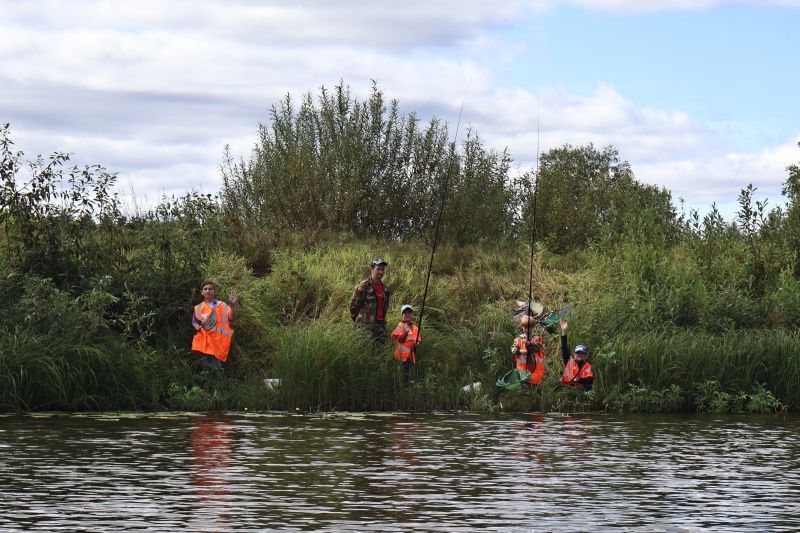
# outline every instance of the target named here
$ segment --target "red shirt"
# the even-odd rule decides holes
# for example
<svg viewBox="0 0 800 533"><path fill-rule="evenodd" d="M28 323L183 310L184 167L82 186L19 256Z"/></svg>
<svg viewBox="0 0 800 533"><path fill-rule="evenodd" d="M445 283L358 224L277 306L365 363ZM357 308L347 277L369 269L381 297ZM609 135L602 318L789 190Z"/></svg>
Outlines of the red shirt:
<svg viewBox="0 0 800 533"><path fill-rule="evenodd" d="M382 283L376 282L374 285L377 301L377 305L376 320L381 321L385 320L384 313L384 292Z"/></svg>

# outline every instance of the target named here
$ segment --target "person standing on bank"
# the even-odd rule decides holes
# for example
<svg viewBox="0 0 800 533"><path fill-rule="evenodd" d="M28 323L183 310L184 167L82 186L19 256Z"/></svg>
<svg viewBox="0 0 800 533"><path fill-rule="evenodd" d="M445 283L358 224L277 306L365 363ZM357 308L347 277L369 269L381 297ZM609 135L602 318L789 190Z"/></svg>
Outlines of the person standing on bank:
<svg viewBox="0 0 800 533"><path fill-rule="evenodd" d="M380 344L385 344L388 339L388 333L386 327L387 314L389 306L390 290L382 281L388 263L381 259L375 259L371 263L369 276L355 287L353 293L350 304L350 316L356 326L365 329L374 341Z"/></svg>
<svg viewBox="0 0 800 533"><path fill-rule="evenodd" d="M411 366L416 364L416 359L415 354L417 345L421 342L421 338L418 327L413 321L413 308L410 304L405 304L400 308L402 319L393 332L391 336L392 340L397 344L394 354L394 358L402 364L403 372L403 383L408 388L410 371Z"/></svg>
<svg viewBox="0 0 800 533"><path fill-rule="evenodd" d="M234 331L231 324L236 320L238 299L237 291L231 291L229 297L230 305L216 298L218 287L214 282L206 281L201 286L200 292L204 299L201 303L195 306L192 321L193 326L196 331L192 344L192 351L200 355L200 365L205 370L219 370L227 360Z"/></svg>
<svg viewBox="0 0 800 533"><path fill-rule="evenodd" d="M593 382L593 375L590 363L587 362L587 357L589 353L589 348L582 344L577 345L573 354L571 355L567 337L568 327L567 320L562 318L560 321L561 333L561 349L565 367L560 382L563 385L567 385L587 391L591 390Z"/></svg>

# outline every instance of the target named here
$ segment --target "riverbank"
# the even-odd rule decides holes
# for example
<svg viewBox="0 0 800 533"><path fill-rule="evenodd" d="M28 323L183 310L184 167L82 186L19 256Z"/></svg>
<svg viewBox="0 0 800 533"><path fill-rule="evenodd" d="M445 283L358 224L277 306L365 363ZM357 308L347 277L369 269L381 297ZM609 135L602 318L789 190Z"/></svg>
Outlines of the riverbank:
<svg viewBox="0 0 800 533"><path fill-rule="evenodd" d="M534 297L552 310L570 304L570 340L591 346L596 380L591 394L555 389L562 368L558 333L544 330L546 370L543 386L516 394L499 394L493 382L513 366L509 347L517 329L511 317L515 300L527 298L528 250L520 246L445 247L437 254L423 324L423 341L412 386L405 390L389 347L376 349L355 333L347 309L352 287L366 274L366 262L376 254L390 262L385 282L394 290L389 322L398 321L401 302L420 306L429 250L414 244L371 242L342 236L338 240L274 250L268 275L254 275L243 257L219 250L202 267L202 277L217 280L224 294L236 289L243 302L231 357L222 377L203 378L192 365L189 305L169 342L131 343L98 326L93 337L69 335L66 327L57 335L18 326L1 337L0 406L4 411L142 409L215 410L403 410L418 411L463 409L486 412L506 410L589 410L651 412L772 412L799 404L800 396L800 334L770 323L715 332L712 324L678 325L664 313L681 301L664 302L652 292L680 293L684 289L668 276L647 286L651 300L617 256L615 270L607 270L608 255L587 251L559 256L539 247L534 270ZM58 308L59 291L39 291L37 308ZM272 391L264 387L264 378L279 378L282 384ZM16 301L31 301L33 289L24 286ZM462 386L481 381L481 392L465 393ZM78 311L73 318L81 323L89 311ZM667 256L659 264L675 264Z"/></svg>

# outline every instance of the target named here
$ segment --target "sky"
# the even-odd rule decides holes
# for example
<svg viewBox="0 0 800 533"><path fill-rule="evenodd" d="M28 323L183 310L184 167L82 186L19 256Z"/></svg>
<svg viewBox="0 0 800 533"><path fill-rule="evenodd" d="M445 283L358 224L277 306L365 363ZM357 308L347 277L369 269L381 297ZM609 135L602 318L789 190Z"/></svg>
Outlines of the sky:
<svg viewBox="0 0 800 533"><path fill-rule="evenodd" d="M316 1L194 0L104 0L0 0L0 123L10 123L13 142L29 157L60 151L71 152L75 164L100 164L118 175L119 194L150 206L163 195L181 195L191 190L217 194L221 185L220 165L226 144L235 156L248 157L257 139L258 124L268 122L268 109L288 93L295 97L344 81L359 100L367 96L373 79L388 98L397 99L404 113L415 111L424 122L435 116L455 126L463 102L462 127L471 126L491 149L511 151L517 173L535 168L537 151L568 145L615 146L640 181L668 188L676 201L704 212L715 202L727 218L735 217L737 193L751 182L771 206L782 204L781 189L788 165L800 161L800 32L800 0L495 0Z"/></svg>

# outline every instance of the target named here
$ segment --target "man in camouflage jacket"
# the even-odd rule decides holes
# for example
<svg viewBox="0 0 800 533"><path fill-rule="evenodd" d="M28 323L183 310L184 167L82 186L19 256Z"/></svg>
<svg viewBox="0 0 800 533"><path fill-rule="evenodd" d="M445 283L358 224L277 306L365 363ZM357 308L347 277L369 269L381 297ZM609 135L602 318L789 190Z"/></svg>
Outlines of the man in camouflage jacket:
<svg viewBox="0 0 800 533"><path fill-rule="evenodd" d="M378 343L385 344L388 339L388 333L386 327L386 322L389 305L390 290L382 281L387 263L380 259L376 259L371 262L370 276L357 285L354 289L350 304L350 315L356 326L364 329Z"/></svg>

